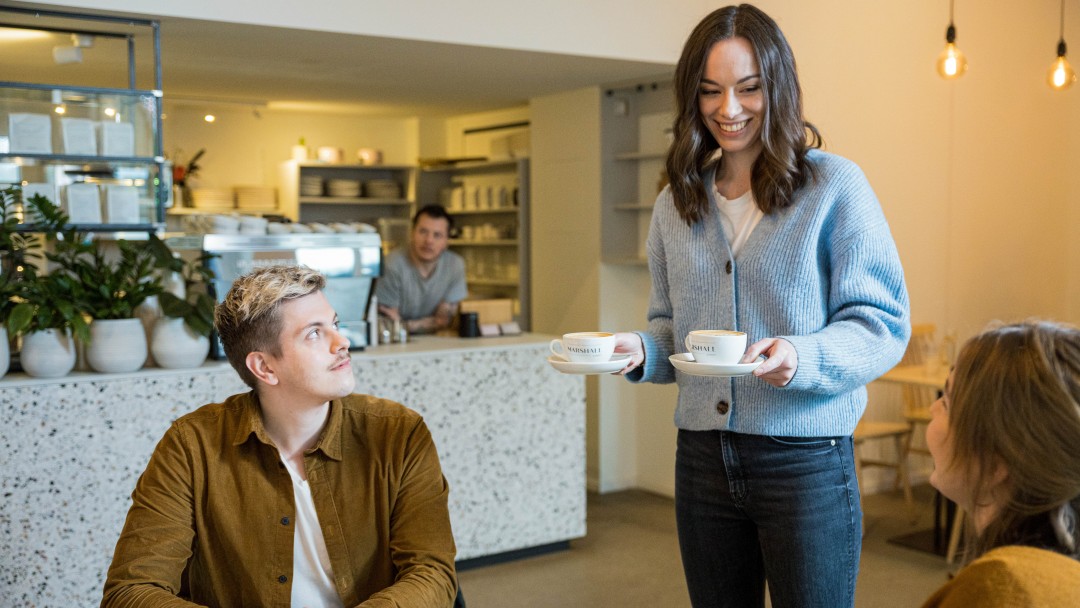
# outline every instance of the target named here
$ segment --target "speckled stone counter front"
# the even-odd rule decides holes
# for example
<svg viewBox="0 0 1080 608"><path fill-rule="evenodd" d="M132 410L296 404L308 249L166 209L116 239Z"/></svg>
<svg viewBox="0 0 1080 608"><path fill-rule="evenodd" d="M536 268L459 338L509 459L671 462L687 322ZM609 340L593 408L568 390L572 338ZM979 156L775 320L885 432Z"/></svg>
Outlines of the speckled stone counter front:
<svg viewBox="0 0 1080 608"><path fill-rule="evenodd" d="M130 503L130 494L153 449L171 421L199 406L247 389L225 363L212 362L197 370L177 371L152 369L130 374L75 374L58 380L33 379L14 373L0 380L0 606L97 606L111 555ZM435 440L450 488L450 513L460 560L480 557L577 538L585 534L584 382L581 377L558 374L546 364L548 337L526 335L521 337L462 340L451 338L418 338L414 343L379 348L353 355L358 391L396 400L423 414Z"/></svg>

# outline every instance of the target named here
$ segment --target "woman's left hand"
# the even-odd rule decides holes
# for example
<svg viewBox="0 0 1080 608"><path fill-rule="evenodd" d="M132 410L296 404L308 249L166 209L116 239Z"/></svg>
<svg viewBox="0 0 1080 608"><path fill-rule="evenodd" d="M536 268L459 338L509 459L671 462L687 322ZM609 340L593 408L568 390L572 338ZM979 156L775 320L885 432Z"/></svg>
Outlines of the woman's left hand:
<svg viewBox="0 0 1080 608"><path fill-rule="evenodd" d="M795 375L798 365L798 357L794 346L789 342L780 338L767 338L756 342L748 348L741 362L746 363L754 362L761 354L768 358L752 373L769 384L778 387L786 386Z"/></svg>

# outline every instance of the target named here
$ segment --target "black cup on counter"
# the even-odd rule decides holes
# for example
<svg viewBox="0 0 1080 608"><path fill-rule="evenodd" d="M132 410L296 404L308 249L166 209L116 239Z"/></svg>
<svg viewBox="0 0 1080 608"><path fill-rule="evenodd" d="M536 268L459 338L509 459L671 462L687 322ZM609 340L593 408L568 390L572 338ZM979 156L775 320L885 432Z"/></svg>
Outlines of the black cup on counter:
<svg viewBox="0 0 1080 608"><path fill-rule="evenodd" d="M459 336L465 338L474 338L480 336L479 319L479 314L476 312L461 312L459 318Z"/></svg>

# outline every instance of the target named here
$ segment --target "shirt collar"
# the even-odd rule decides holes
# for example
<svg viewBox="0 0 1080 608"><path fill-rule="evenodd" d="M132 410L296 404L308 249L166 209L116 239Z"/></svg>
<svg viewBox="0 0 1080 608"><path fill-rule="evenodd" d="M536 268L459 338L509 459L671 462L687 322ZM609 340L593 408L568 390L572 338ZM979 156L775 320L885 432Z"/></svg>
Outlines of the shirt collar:
<svg viewBox="0 0 1080 608"><path fill-rule="evenodd" d="M259 442L271 446L275 445L268 435L260 415L258 398L254 390L240 396L240 400L242 409L240 422L233 437L232 445L238 446L248 441L253 433ZM322 451L327 457L337 461L342 461L342 445L341 432L343 415L342 411L343 405L340 399L330 400L329 418L322 433L311 452Z"/></svg>

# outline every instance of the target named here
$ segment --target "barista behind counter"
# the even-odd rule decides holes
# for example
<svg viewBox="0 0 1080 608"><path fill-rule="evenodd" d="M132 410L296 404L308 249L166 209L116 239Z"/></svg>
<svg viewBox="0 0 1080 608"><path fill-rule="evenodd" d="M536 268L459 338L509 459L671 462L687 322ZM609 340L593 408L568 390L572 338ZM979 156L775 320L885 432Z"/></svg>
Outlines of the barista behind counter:
<svg viewBox="0 0 1080 608"><path fill-rule="evenodd" d="M394 320L403 320L408 333L429 333L449 327L456 316L459 304L467 295L465 265L462 257L448 249L450 231L453 227L453 219L441 205L429 205L418 210L412 221L412 229L407 247L395 250L386 259L382 275L377 282L376 290L380 313Z"/></svg>

